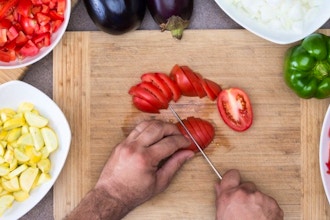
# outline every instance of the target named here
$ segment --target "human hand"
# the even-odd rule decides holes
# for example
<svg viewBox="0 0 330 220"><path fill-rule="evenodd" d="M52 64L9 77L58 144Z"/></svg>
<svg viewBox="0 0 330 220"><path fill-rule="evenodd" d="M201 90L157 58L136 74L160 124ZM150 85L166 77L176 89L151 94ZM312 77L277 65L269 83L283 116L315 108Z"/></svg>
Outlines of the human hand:
<svg viewBox="0 0 330 220"><path fill-rule="evenodd" d="M240 175L237 170L231 170L226 172L221 182L216 184L216 210L217 208L216 219L219 220L231 220L235 219L256 220L254 219L263 220L282 220L284 215L282 210L274 199L268 196L257 190L255 183L249 182L241 183Z"/></svg>
<svg viewBox="0 0 330 220"><path fill-rule="evenodd" d="M135 128L122 143L115 147L106 164L95 187L106 191L110 196L124 204L129 211L157 194L165 190L175 174L188 158L193 157L194 153L188 150L178 150L189 146L190 141L182 135L174 124L154 120L152 121L145 121L136 126Z"/></svg>

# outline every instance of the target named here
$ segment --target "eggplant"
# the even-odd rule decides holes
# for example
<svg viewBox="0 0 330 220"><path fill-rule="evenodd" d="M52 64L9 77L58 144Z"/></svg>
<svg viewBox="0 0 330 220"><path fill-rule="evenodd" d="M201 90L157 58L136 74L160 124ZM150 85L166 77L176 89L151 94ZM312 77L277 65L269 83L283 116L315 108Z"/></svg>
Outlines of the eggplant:
<svg viewBox="0 0 330 220"><path fill-rule="evenodd" d="M171 31L173 37L180 39L182 38L183 30L189 26L191 16L192 16L194 0L147 0L147 7L150 13L154 20L160 27L162 31L168 30Z"/></svg>
<svg viewBox="0 0 330 220"><path fill-rule="evenodd" d="M146 5L146 0L83 0L88 13L92 20L99 29L105 32L110 34L117 35L125 33L139 28L141 24L144 17L147 6Z"/></svg>

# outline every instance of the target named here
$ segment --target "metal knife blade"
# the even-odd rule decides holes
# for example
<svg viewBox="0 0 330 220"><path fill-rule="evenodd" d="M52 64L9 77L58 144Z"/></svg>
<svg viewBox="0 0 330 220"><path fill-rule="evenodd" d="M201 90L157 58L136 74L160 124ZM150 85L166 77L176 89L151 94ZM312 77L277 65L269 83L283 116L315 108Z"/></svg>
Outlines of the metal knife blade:
<svg viewBox="0 0 330 220"><path fill-rule="evenodd" d="M198 149L204 157L213 170L219 178L221 181L222 179L222 177L218 170L215 167L211 161L204 152L203 150L197 142L190 132L184 124L180 117L172 107L170 104L169 107L173 114L176 118L178 121L183 127L187 133Z"/></svg>

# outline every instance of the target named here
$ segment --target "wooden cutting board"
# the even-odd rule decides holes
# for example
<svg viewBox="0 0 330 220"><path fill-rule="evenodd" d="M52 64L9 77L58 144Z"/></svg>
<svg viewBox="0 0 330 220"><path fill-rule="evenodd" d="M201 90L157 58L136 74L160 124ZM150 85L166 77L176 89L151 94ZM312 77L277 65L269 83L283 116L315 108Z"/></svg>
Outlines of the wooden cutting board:
<svg viewBox="0 0 330 220"><path fill-rule="evenodd" d="M21 67L23 68L11 69L0 69L0 84L2 84L9 81L19 79L21 79L25 74L28 69L28 67ZM71 0L71 6L72 8L77 4L79 0Z"/></svg>
<svg viewBox="0 0 330 220"><path fill-rule="evenodd" d="M206 153L222 173L231 168L240 169L244 181L254 181L260 190L276 198L285 213L285 219L313 219L324 220L330 218L330 209L326 199L321 181L318 156L320 131L329 100L304 100L297 97L285 84L282 77L283 54L290 45L277 45L264 40L244 30L187 30L181 42L171 38L168 32L162 33L158 31L137 31L119 36L113 36L100 32L67 32L61 43L54 51L54 99L63 110L71 126L73 137L70 152L65 166L54 187L54 219L61 219L75 207L81 199L93 186L112 148L122 140L137 123L143 120L156 118L167 121L176 121L169 110L164 110L159 114L148 114L140 112L131 105L131 98L127 93L130 87L139 82L139 78L142 73L154 71L168 73L174 64L187 65L204 76L221 84L224 88L233 87L240 87L248 93L251 99L254 111L254 123L250 129L242 133L234 132L226 126L219 116L215 103L205 98L201 99L184 97L173 105L182 118L193 116L211 121L216 129L216 135L212 144L206 149ZM125 219L208 219L214 219L214 183L219 180L199 153L180 170L170 186L165 192L132 211ZM325 34L330 34L330 30L322 30Z"/></svg>

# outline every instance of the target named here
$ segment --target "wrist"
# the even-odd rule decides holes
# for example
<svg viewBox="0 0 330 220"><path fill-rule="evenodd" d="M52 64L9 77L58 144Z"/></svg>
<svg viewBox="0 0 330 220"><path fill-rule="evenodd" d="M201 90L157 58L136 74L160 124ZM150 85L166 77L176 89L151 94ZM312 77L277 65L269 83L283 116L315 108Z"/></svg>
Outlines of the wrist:
<svg viewBox="0 0 330 220"><path fill-rule="evenodd" d="M73 219L106 219L117 220L121 219L130 211L128 207L123 203L119 200L110 195L106 190L101 187L94 187L84 198L79 204L66 219L68 220Z"/></svg>

